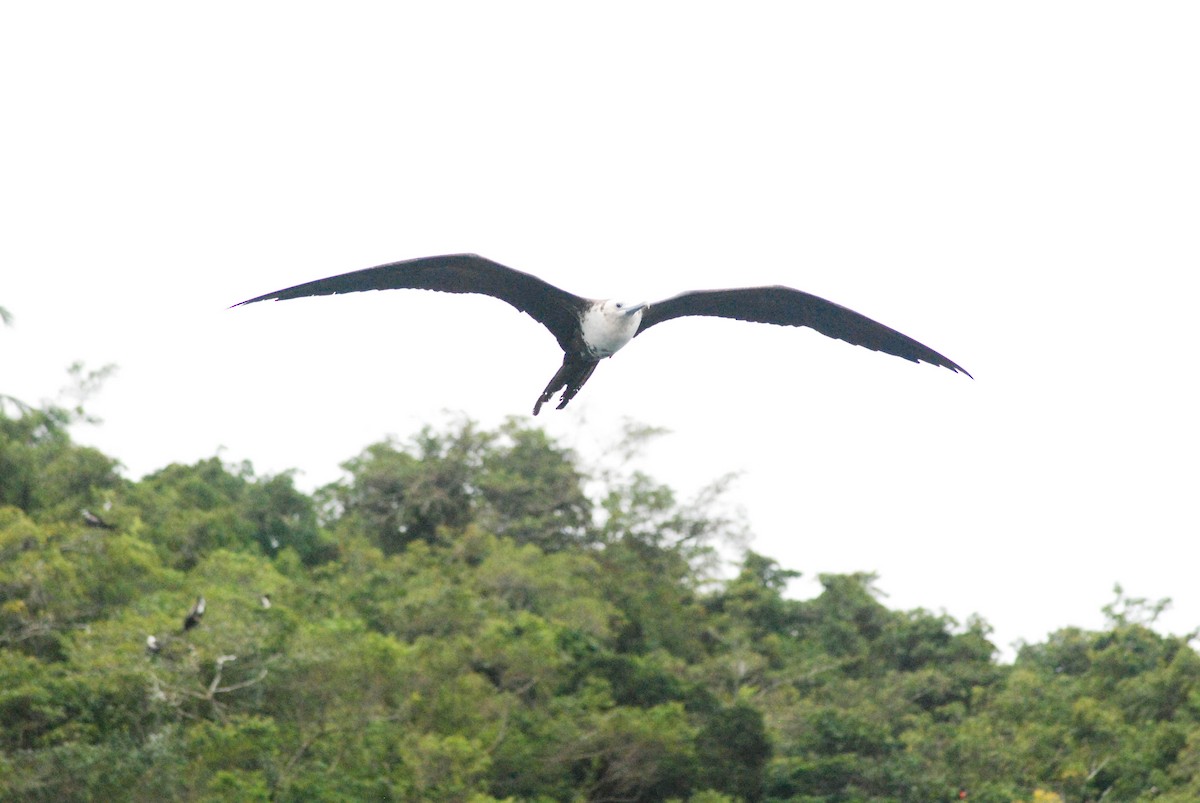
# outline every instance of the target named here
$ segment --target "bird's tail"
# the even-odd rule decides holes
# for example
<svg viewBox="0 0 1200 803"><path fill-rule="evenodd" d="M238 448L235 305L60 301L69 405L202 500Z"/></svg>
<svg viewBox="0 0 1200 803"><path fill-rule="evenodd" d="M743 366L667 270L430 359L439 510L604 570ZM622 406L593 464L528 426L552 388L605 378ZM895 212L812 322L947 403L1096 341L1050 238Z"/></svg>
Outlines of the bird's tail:
<svg viewBox="0 0 1200 803"><path fill-rule="evenodd" d="M567 353L564 358L563 364L552 378L533 408L533 416L538 415L543 404L550 400L558 390L564 389L556 409L563 409L588 380L598 364L598 361Z"/></svg>

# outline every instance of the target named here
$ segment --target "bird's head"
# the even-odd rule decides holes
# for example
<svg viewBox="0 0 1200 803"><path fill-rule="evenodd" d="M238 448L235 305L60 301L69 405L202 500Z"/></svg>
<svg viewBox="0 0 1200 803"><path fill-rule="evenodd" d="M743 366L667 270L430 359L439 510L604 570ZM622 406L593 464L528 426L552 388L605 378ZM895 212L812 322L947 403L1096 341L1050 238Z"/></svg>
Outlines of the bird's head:
<svg viewBox="0 0 1200 803"><path fill-rule="evenodd" d="M623 316L632 316L644 309L648 305L645 303L639 303L635 304L622 301L610 300L603 302L602 309L606 316L612 317Z"/></svg>

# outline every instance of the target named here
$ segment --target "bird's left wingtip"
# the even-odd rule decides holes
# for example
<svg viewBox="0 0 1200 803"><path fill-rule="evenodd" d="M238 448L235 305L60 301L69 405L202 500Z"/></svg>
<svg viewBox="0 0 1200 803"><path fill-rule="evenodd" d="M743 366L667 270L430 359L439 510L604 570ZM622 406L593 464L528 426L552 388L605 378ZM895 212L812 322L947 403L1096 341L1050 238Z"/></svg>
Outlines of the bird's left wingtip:
<svg viewBox="0 0 1200 803"><path fill-rule="evenodd" d="M953 371L965 375L974 381L973 375L961 366L951 361L947 360L943 365Z"/></svg>

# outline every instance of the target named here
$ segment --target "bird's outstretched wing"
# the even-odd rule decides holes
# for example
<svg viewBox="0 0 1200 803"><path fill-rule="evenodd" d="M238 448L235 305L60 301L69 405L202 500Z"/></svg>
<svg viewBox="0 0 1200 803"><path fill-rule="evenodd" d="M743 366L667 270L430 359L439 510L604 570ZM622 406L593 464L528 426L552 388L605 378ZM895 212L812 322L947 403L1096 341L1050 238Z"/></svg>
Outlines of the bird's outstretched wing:
<svg viewBox="0 0 1200 803"><path fill-rule="evenodd" d="M660 322L684 316L710 316L781 325L809 327L827 336L917 362L923 361L971 376L966 370L944 356L911 338L850 309L808 293L782 286L764 287L686 292L648 306L644 312L637 335Z"/></svg>
<svg viewBox="0 0 1200 803"><path fill-rule="evenodd" d="M483 294L500 299L528 314L551 331L563 349L567 351L578 326L578 311L585 307L588 301L558 288L534 276L508 267L474 254L453 254L406 260L317 280L259 296L233 305L237 306L268 300L285 300L303 297L388 289L420 289L444 292Z"/></svg>

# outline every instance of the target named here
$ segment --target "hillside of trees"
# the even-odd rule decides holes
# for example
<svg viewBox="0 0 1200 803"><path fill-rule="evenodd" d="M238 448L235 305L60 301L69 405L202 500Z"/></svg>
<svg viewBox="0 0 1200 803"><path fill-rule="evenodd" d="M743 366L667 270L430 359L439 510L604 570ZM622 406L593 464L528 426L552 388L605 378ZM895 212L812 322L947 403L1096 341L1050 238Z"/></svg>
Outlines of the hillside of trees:
<svg viewBox="0 0 1200 803"><path fill-rule="evenodd" d="M297 489L290 474L265 476L215 458L164 468L135 482L122 476L115 458L75 442L69 432L81 411L0 399L0 801L272 801L952 801L1200 801L1200 660L1186 638L1162 636L1148 627L1163 604L1117 596L1099 633L1067 627L1000 664L983 620L959 621L924 610L892 611L880 602L868 574L822 576L820 596L799 602L783 595L795 571L748 551L733 579L714 580L714 546L738 526L719 515L710 496L687 502L640 472L585 472L575 454L519 421L486 432L467 422L369 446L345 463L345 478L310 495ZM206 604L194 627L183 626L201 596Z"/></svg>

